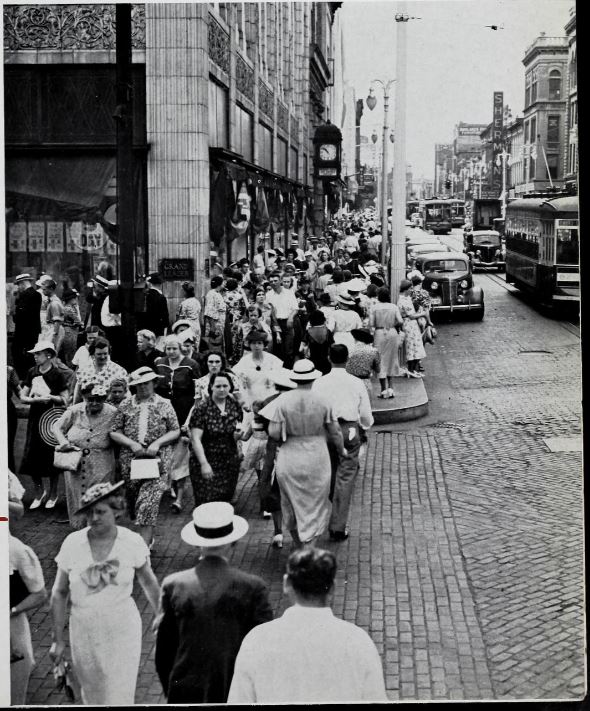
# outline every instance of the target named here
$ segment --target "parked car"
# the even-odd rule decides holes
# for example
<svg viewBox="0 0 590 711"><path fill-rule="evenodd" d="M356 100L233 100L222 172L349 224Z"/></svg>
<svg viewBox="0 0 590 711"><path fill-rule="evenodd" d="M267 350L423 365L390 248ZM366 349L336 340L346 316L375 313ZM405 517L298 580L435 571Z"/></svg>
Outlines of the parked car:
<svg viewBox="0 0 590 711"><path fill-rule="evenodd" d="M412 246L407 248L408 258L413 260L420 254L434 252L449 252L451 248L439 242L437 243L431 242L433 243L426 243L416 244Z"/></svg>
<svg viewBox="0 0 590 711"><path fill-rule="evenodd" d="M452 314L458 312L468 312L477 320L483 319L485 311L483 290L478 286L474 286L471 262L467 254L456 252L441 253L436 252L418 254L414 266L424 275L423 288L429 292L432 301L431 313L439 312Z"/></svg>
<svg viewBox="0 0 590 711"><path fill-rule="evenodd" d="M500 233L494 230L477 230L464 233L464 251L471 259L473 268L482 267L488 268L494 267L500 272L505 271L505 251Z"/></svg>

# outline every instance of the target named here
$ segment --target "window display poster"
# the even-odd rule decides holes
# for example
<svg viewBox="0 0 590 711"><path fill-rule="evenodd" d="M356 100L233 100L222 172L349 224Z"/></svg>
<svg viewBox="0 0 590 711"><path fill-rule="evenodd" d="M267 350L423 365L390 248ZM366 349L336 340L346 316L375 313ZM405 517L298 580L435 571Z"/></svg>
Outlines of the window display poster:
<svg viewBox="0 0 590 711"><path fill-rule="evenodd" d="M66 251L73 253L80 253L84 250L80 247L83 226L83 222L79 221L66 224Z"/></svg>
<svg viewBox="0 0 590 711"><path fill-rule="evenodd" d="M8 224L9 236L9 252L26 252L27 248L27 239L26 222L13 222Z"/></svg>
<svg viewBox="0 0 590 711"><path fill-rule="evenodd" d="M107 239L106 244L106 254L110 256L116 256L117 252L117 244L110 239Z"/></svg>
<svg viewBox="0 0 590 711"><path fill-rule="evenodd" d="M28 227L28 246L29 252L45 252L45 222L29 222Z"/></svg>
<svg viewBox="0 0 590 711"><path fill-rule="evenodd" d="M47 252L64 252L63 226L63 222L47 222Z"/></svg>

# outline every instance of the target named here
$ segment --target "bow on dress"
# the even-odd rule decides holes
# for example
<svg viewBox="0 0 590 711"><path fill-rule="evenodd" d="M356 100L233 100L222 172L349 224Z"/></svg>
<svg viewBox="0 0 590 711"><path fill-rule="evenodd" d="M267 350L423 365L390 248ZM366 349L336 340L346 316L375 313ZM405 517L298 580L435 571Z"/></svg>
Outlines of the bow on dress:
<svg viewBox="0 0 590 711"><path fill-rule="evenodd" d="M90 566L79 576L89 589L89 592L94 593L101 592L108 584L117 585L116 577L118 572L120 563L117 559L112 559L100 563L96 563Z"/></svg>

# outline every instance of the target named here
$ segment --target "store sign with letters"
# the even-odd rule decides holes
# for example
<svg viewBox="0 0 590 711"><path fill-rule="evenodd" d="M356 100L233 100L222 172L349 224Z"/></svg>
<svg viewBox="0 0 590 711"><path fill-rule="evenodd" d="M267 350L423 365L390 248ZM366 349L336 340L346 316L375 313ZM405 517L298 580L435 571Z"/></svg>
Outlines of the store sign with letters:
<svg viewBox="0 0 590 711"><path fill-rule="evenodd" d="M194 263L192 259L176 258L160 259L160 265L159 272L164 280L169 281L193 281L194 277Z"/></svg>

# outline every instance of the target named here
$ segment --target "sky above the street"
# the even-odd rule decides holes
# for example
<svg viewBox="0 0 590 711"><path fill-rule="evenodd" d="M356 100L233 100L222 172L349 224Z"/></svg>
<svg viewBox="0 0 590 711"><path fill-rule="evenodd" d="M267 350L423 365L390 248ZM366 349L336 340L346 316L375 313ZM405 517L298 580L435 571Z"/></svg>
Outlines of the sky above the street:
<svg viewBox="0 0 590 711"><path fill-rule="evenodd" d="M420 18L406 22L407 44L406 156L416 179L422 176L432 179L434 172L434 143L452 143L454 126L459 122L488 124L492 119L493 91L504 91L504 102L510 106L513 116L522 115L524 100L524 68L522 61L526 49L543 31L548 36L565 36L564 27L569 18L569 11L575 0L407 0L404 13ZM396 75L395 45L396 25L394 17L401 4L395 1L344 0L341 11L345 57L345 76L354 88L356 98L366 98L372 79L394 79ZM374 129L381 135L383 123L383 91L377 86L378 105L371 113L365 105L361 126L362 134L370 136ZM390 101L390 126L393 126L394 101ZM495 31L485 25L496 25L504 28ZM390 95L395 94L395 82Z"/></svg>

